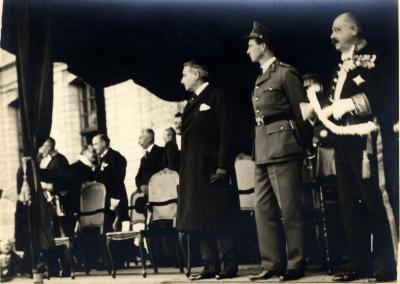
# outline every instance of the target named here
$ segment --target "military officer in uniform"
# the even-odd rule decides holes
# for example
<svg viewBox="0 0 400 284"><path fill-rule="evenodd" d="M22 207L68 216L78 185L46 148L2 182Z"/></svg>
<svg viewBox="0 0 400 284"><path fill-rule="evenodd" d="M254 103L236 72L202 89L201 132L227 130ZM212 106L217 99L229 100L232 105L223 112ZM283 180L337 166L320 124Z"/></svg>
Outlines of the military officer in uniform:
<svg viewBox="0 0 400 284"><path fill-rule="evenodd" d="M279 276L281 281L300 279L304 274L304 258L302 205L301 168L301 163L304 156L304 146L310 142L311 132L307 135L300 105L305 102L306 96L299 73L292 67L277 60L274 53L276 38L270 30L254 21L252 31L248 37L248 47L247 52L252 62L260 64L261 71L256 81L252 96L252 101L255 113L255 140L253 154L255 162L255 213L262 270L259 274L250 276L250 280L261 280Z"/></svg>
<svg viewBox="0 0 400 284"><path fill-rule="evenodd" d="M332 104L323 110L327 116L333 116L332 121L344 128L351 125L353 132L334 136L335 159L337 172L338 185L337 189L342 218L351 253L351 269L345 273L333 276L333 281L352 281L361 278L370 277L379 282L392 281L396 279L395 257L393 243L397 243L397 239L393 241L388 215L391 211L390 204L384 205L385 188L382 184L378 170L383 174L383 167L379 166L377 157L383 145L378 146L380 133L374 130L367 135L360 135L356 132L363 129L376 117L385 112L379 110L382 104L384 92L380 87L382 83L379 79L380 58L361 35L362 30L360 19L355 14L347 12L340 15L333 22L331 38L332 43L341 54L341 61L338 66L332 83L330 95ZM372 260L370 240L371 232L373 236L373 246L374 258Z"/></svg>

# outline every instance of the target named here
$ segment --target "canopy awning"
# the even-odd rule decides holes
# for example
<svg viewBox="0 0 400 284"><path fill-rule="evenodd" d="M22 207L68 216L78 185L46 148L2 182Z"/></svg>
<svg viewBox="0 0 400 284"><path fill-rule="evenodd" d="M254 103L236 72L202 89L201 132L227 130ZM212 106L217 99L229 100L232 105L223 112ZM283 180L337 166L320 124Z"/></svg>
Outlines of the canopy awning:
<svg viewBox="0 0 400 284"><path fill-rule="evenodd" d="M92 1L68 0L51 1L53 18L52 27L53 60L67 63L71 71L94 86L102 87L121 82L130 78L161 98L168 100L180 100L184 94L180 81L182 63L191 58L201 58L210 63L216 80L242 96L248 97L254 80L257 67L251 63L246 54L247 43L243 38L252 29L252 21L256 20L270 27L279 37L281 45L279 52L280 59L298 68L301 73L310 72L321 74L325 78L329 78L338 55L330 43L330 35L332 22L336 15L345 11L354 11L360 14L364 21L367 38L387 53L388 58L397 58L397 1L363 0L351 1L333 0L324 0L284 1L280 0L262 1L121 1L96 0ZM1 47L15 54L16 45L15 26L11 10L17 0L4 0L2 40ZM40 11L43 1L33 1L32 9ZM391 69L397 73L397 60L392 60Z"/></svg>

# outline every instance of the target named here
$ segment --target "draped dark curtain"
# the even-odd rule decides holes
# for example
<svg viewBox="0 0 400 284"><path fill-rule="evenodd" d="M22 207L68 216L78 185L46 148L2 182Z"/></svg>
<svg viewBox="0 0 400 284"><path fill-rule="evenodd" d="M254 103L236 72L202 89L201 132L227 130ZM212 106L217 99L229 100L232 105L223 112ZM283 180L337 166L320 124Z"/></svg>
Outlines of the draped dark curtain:
<svg viewBox="0 0 400 284"><path fill-rule="evenodd" d="M19 100L22 125L23 147L23 155L33 157L27 168L27 176L31 191L32 203L27 209L29 217L30 237L26 239L31 241L34 268L36 267L40 251L50 249L54 244L46 201L40 186L36 161L37 149L49 136L52 122L53 92L53 78L51 38L51 19L50 0L20 0L12 2L12 6L15 22L17 41L16 57L18 81ZM39 4L42 9L31 9Z"/></svg>

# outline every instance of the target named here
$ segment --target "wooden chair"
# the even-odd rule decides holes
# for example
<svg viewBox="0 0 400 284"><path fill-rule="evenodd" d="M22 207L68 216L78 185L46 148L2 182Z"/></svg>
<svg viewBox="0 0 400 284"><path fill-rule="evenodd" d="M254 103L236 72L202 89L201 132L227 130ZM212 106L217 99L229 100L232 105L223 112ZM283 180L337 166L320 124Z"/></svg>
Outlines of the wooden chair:
<svg viewBox="0 0 400 284"><path fill-rule="evenodd" d="M104 232L105 206L106 189L104 185L98 182L94 182L90 183L81 189L80 204L80 213L79 213L76 231L81 233L86 230L92 228L97 229L99 233L101 240L101 246L103 257L107 260L108 264L108 273L111 274L111 270L110 265L111 261L108 257L106 250L106 246L104 238L105 237ZM84 261L86 274L89 274L90 270L88 264L86 256Z"/></svg>
<svg viewBox="0 0 400 284"><path fill-rule="evenodd" d="M240 207L241 211L254 211L254 192L255 166L252 160L251 156L245 155L239 155L236 159L234 164L236 176L237 185L239 193Z"/></svg>
<svg viewBox="0 0 400 284"><path fill-rule="evenodd" d="M111 241L132 240L139 238L139 249L142 265L142 276L146 278L146 271L145 267L146 263L145 255L144 242L141 231L145 229L145 214L147 199L144 194L136 191L131 196L131 201L130 199L131 206L129 207L130 211L130 231L124 231L110 232L106 233L106 243L108 255L111 262L112 271L112 277L115 278L116 276L116 268L114 264L113 257L111 252L110 245ZM142 203L142 206L137 204Z"/></svg>
<svg viewBox="0 0 400 284"><path fill-rule="evenodd" d="M70 267L71 278L74 279L75 277L74 265L71 250L73 242L72 243L73 236L67 236L62 228L61 224L60 226L60 236L54 238L55 245L56 247L61 246L65 247L64 248L64 253L67 261ZM66 216L59 205L59 200L57 195L55 195L55 203L57 207L56 212L57 218L61 221L62 219L72 217L76 218L76 216Z"/></svg>
<svg viewBox="0 0 400 284"><path fill-rule="evenodd" d="M155 273L158 273L158 269L152 248L152 240L154 237L169 236L173 235L175 238L176 244L178 243L178 234L175 227L176 223L177 205L177 193L179 182L179 175L174 171L167 169L165 169L152 176L149 182L149 197L147 205L147 214L146 218L145 229L141 232L147 243L150 256L153 262L153 266ZM150 224L158 220L172 220L172 228L162 228L162 229L151 227ZM177 260L181 274L183 273L183 269L179 247L176 245L175 250Z"/></svg>

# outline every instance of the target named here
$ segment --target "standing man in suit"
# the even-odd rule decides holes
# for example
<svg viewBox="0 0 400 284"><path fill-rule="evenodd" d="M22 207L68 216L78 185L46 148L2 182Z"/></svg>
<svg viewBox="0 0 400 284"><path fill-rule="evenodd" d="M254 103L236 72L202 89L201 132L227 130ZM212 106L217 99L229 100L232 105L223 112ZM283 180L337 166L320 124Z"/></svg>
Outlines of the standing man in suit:
<svg viewBox="0 0 400 284"><path fill-rule="evenodd" d="M177 230L196 233L199 241L201 255L204 266L202 273L189 275L191 280L197 280L211 278L223 279L235 277L238 269L234 250L233 231L233 225L238 208L238 197L230 182L233 165L233 161L230 149L231 129L227 108L222 90L212 87L208 81L208 72L207 67L194 61L184 63L181 82L187 91L192 92L193 96L184 109L182 120L182 141L180 171L180 187L178 195Z"/></svg>
<svg viewBox="0 0 400 284"><path fill-rule="evenodd" d="M141 159L139 168L135 179L137 188L139 191L148 194L148 184L152 175L153 175L163 169L163 155L164 153L163 148L158 146L154 144L154 137L155 135L153 129L147 128L143 129L139 137L139 145L143 148L144 154Z"/></svg>
<svg viewBox="0 0 400 284"><path fill-rule="evenodd" d="M394 249L397 239L393 242L391 235L391 230L388 217L391 211L390 204L385 205L383 196L387 194L384 184L381 179L384 174L383 165L379 166L377 157L382 150L382 146L379 131L369 131L368 135L347 134L334 136L335 159L338 183L338 195L342 218L351 253L352 267L347 273L335 275L333 281L351 281L367 277L373 277L377 282L392 281L396 279L396 271ZM344 128L350 125L354 131L363 128L377 117L382 125L386 122L379 119L380 114L386 112L380 109L385 94L379 74L382 67L380 59L362 36L362 30L360 18L352 13L347 12L340 15L333 21L331 38L333 45L341 54L341 61L337 68L333 79L330 96L332 104L323 110L327 116L333 116L333 121ZM370 233L373 233L373 250L374 256L372 269L372 258L370 246Z"/></svg>
<svg viewBox="0 0 400 284"><path fill-rule="evenodd" d="M126 190L124 182L126 171L127 161L120 153L110 148L110 140L106 134L99 134L94 136L92 140L93 146L99 158L99 166L96 172L96 181L97 181L105 185L106 189L106 199L105 206L106 210L105 215L105 232L111 231L119 226L121 222L129 219L128 214L128 202ZM111 198L119 200L118 206L115 208L110 208ZM118 224L114 222L116 217L116 210L118 210Z"/></svg>
<svg viewBox="0 0 400 284"><path fill-rule="evenodd" d="M63 218L62 223L58 216L64 212L61 212L60 200L65 201L64 197L68 195L68 184L69 164L65 156L58 152L55 147L57 142L52 138L50 136L42 145L39 150L40 179L44 194L48 202L48 210L52 223L53 237L59 237L61 234L61 230L67 233L75 226L74 218ZM57 247L52 250L45 253L45 256L48 260L48 272L50 276L58 276L61 268L62 274L64 276L68 276L70 272L68 270L62 251ZM57 258L61 260L61 267L58 267L58 262Z"/></svg>
<svg viewBox="0 0 400 284"><path fill-rule="evenodd" d="M274 54L276 39L273 33L267 28L254 21L253 29L248 37L248 47L247 52L252 62L259 64L261 69L252 94L252 101L255 113L255 140L253 154L255 162L255 213L262 269L261 273L250 276L250 280L260 280L278 276L283 281L301 278L304 274L304 240L302 207L301 162L304 157L304 144L310 142L311 134L307 136L305 132L306 127L303 120L300 104L305 101L306 96L300 75L293 67L277 60Z"/></svg>
<svg viewBox="0 0 400 284"><path fill-rule="evenodd" d="M174 124L174 128L176 133L176 142L179 150L180 148L181 150L181 132L182 118L182 114L183 113L179 112L175 114L173 124Z"/></svg>
<svg viewBox="0 0 400 284"><path fill-rule="evenodd" d="M179 173L179 167L180 153L176 140L176 134L175 130L171 127L170 127L166 129L165 128L164 134L164 138L163 136L165 142L163 160L163 168L167 168L171 170L175 171Z"/></svg>
<svg viewBox="0 0 400 284"><path fill-rule="evenodd" d="M143 148L144 154L141 159L139 168L135 179L138 191L145 193L144 201L148 201L148 185L151 178L154 174L160 171L164 168L163 160L164 156L164 148L158 146L154 144L154 130L147 128L143 129L139 137L139 145ZM151 244L152 245L155 259L154 260L157 264L168 265L171 263L172 255L170 247L170 242L168 237L153 237ZM150 223L151 228L161 229L172 227L172 220L156 220Z"/></svg>

